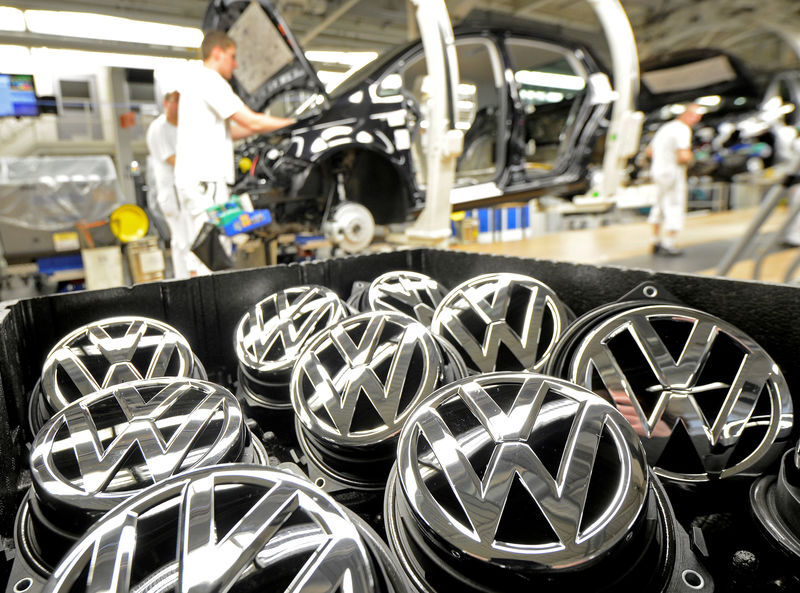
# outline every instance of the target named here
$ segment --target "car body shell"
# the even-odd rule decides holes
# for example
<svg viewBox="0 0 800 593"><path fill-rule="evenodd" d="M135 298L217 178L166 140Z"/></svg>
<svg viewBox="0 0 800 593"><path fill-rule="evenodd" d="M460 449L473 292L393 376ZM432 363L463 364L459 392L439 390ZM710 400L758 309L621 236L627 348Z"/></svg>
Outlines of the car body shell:
<svg viewBox="0 0 800 593"><path fill-rule="evenodd" d="M329 93L323 90L316 74L271 3L263 0L260 4L290 46L295 48L296 60L279 73L289 82L286 91L305 87L317 103L300 113L296 123L275 133L250 140L239 147L238 155L248 159L235 189L262 198L277 211L277 220L324 216L333 204L346 199L367 205L378 224L406 221L425 205L424 158L414 155L414 144L419 142L423 105L404 87L394 94L382 92L381 83L407 65L423 59L423 46L419 40L383 55ZM494 153L494 172L478 179L457 175L451 201L455 210L503 202L527 200L545 194L570 196L588 189L587 167L606 128L609 104L593 100L590 75L603 72L587 47L543 36L520 27L504 27L470 24L454 28L456 48L463 42L485 47L492 59L493 79L498 98L490 113L476 114L464 137L464 149L459 164L481 151ZM537 106L533 113L522 99L508 48L509 40L562 53L588 84L569 100ZM546 169L532 170L526 163L526 151L538 129L554 156ZM253 95L239 92L253 109L264 109L280 92L272 80ZM217 25L232 22L238 2L220 2L233 12L227 18L207 16L206 24ZM317 209L307 207L309 199L317 201ZM287 203L293 200L307 205L300 208Z"/></svg>

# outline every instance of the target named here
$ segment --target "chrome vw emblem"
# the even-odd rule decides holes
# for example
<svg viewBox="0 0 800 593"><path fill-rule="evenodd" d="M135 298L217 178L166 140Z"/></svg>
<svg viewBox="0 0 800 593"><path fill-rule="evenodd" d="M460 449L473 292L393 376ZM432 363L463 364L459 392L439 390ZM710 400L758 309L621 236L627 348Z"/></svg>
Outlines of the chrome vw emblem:
<svg viewBox="0 0 800 593"><path fill-rule="evenodd" d="M300 286L286 289L271 295L257 304L240 320L236 333L236 351L239 362L249 369L259 373L282 371L290 372L293 365L302 347L311 336L346 317L348 313L345 305L333 291L321 286Z"/></svg>
<svg viewBox="0 0 800 593"><path fill-rule="evenodd" d="M386 273L378 277L372 282L367 290L366 297L370 309L375 311L384 310L401 312L413 317L427 326L430 326L435 309L447 292L437 281L423 274L409 271L397 271Z"/></svg>
<svg viewBox="0 0 800 593"><path fill-rule="evenodd" d="M554 292L538 280L518 274L499 273L478 276L454 288L437 307L431 326L433 332L448 340L459 349L470 369L479 372L529 370L540 370L545 364L568 321L568 310Z"/></svg>
<svg viewBox="0 0 800 593"><path fill-rule="evenodd" d="M348 318L312 339L294 367L290 388L293 407L302 425L317 438L341 444L374 444L396 436L414 404L432 392L437 386L443 362L433 336L424 325L400 313L371 312ZM359 404L367 404L370 414L356 414Z"/></svg>
<svg viewBox="0 0 800 593"><path fill-rule="evenodd" d="M339 506L309 483L288 473L243 465L231 465L187 472L149 489L107 514L69 553L48 581L45 591L127 592L136 591L211 593L230 590L239 583L246 589L299 592L374 591L375 580L367 549L358 530Z"/></svg>
<svg viewBox="0 0 800 593"><path fill-rule="evenodd" d="M159 321L141 317L116 317L86 325L70 333L55 346L46 359L42 372L41 388L49 403L56 409L60 409L80 397L119 383L164 376L187 377L199 372L201 378L206 378L203 371L195 367L194 357L185 338L170 326Z"/></svg>
<svg viewBox="0 0 800 593"><path fill-rule="evenodd" d="M453 552L488 561L515 560L551 568L575 567L607 551L627 534L640 515L647 495L648 477L643 451L634 431L617 410L589 392L564 381L529 373L491 373L459 381L443 388L416 408L403 428L398 445L397 473L401 495L426 531L447 542ZM539 518L539 527L527 528L532 515Z"/></svg>
<svg viewBox="0 0 800 593"><path fill-rule="evenodd" d="M641 436L650 463L660 476L681 481L701 481L738 475L755 475L779 453L794 423L792 402L784 376L769 355L749 337L732 325L706 313L680 306L654 305L631 309L606 320L588 334L576 350L569 365L569 379L603 396L617 406ZM744 435L751 444L747 451L737 446ZM685 438L672 438L681 431Z"/></svg>
<svg viewBox="0 0 800 593"><path fill-rule="evenodd" d="M122 385L87 396L61 410L39 432L33 444L31 468L34 487L41 497L59 505L66 504L82 509L107 510L139 490L192 467L212 465L224 461L237 461L245 444L246 430L239 404L230 392L216 385L198 380L162 378Z"/></svg>

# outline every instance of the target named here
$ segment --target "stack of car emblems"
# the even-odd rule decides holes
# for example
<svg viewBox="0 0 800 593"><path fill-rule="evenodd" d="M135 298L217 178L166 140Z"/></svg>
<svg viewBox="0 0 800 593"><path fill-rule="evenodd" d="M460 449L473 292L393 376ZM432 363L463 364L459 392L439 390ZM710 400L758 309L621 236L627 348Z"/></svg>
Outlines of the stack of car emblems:
<svg viewBox="0 0 800 593"><path fill-rule="evenodd" d="M408 590L389 552L370 528L306 480L286 472L246 465L228 465L185 472L149 489L109 512L70 552L51 577L45 589L48 593L82 591L89 593L149 591L157 593L176 591L336 591L404 593Z"/></svg>
<svg viewBox="0 0 800 593"><path fill-rule="evenodd" d="M172 327L160 321L138 316L125 316L106 319L85 325L73 331L59 341L46 358L40 379L31 395L29 407L29 424L34 433L57 411L83 396L120 383L157 377L187 377L206 380L206 373L202 365L194 355L186 339Z"/></svg>
<svg viewBox="0 0 800 593"><path fill-rule="evenodd" d="M542 370L572 315L552 289L536 279L517 274L497 273L479 276L463 283L449 292L435 310L431 326L433 332L452 343L462 356L470 370L477 373L505 370Z"/></svg>
<svg viewBox="0 0 800 593"><path fill-rule="evenodd" d="M392 548L417 589L424 592L553 590L568 585L594 591L662 591L691 572L693 582L708 584L708 576L695 560L676 568L674 561L676 554L688 560L687 543L656 477L648 469L637 433L617 410L588 391L558 379L525 372L486 374L461 380L439 390L414 410L401 432L397 464L385 498L386 527Z"/></svg>
<svg viewBox="0 0 800 593"><path fill-rule="evenodd" d="M319 334L310 341L295 365L291 383L291 394L297 420L298 439L310 462L330 477L357 488L382 490L394 459L396 438L405 419L416 404L452 378L445 376L443 356L432 334L423 324L406 315L390 312L370 312L348 318Z"/></svg>
<svg viewBox="0 0 800 593"><path fill-rule="evenodd" d="M32 428L43 426L31 444L31 482L18 513L15 530L16 557L6 592L39 591L305 590L407 593L553 591L571 586L585 591L710 592L728 569L706 554L714 532L683 520L687 497L734 488L752 512L752 538L794 560L800 557L800 445L784 455L793 426L792 400L780 369L754 340L724 320L682 304L651 282L579 317L541 280L514 273L487 273L463 282L448 292L430 276L401 270L356 282L347 303L335 290L314 284L287 288L261 299L239 320L234 333L236 368L213 368L237 393L209 382L185 339L162 322L129 317L100 321L70 333L50 353L29 407ZM796 570L785 569L787 582L800 583Z"/></svg>
<svg viewBox="0 0 800 593"><path fill-rule="evenodd" d="M306 342L315 334L347 317L348 310L344 302L330 289L320 286L300 286L286 289L271 295L259 302L241 318L236 330L235 343L237 357L239 364L239 392L250 413L258 416L261 409L290 410L289 383L293 366Z"/></svg>
<svg viewBox="0 0 800 593"><path fill-rule="evenodd" d="M642 438L649 462L661 478L684 483L760 475L784 450L793 425L792 402L785 379L776 364L754 340L732 325L707 313L672 303L646 303L632 301L619 303L588 313L573 325L581 330L572 333L570 342L561 342L548 371L587 388L619 408Z"/></svg>
<svg viewBox="0 0 800 593"><path fill-rule="evenodd" d="M796 564L800 558L800 441L793 450L786 451L781 461L777 475L767 475L754 482L750 490L751 508L760 528L773 545L783 552L790 561Z"/></svg>
<svg viewBox="0 0 800 593"><path fill-rule="evenodd" d="M360 311L396 311L404 313L416 319L427 326L431 325L435 309L448 292L446 288L429 276L420 273L407 271L396 271L383 274L372 281L361 294Z"/></svg>
<svg viewBox="0 0 800 593"><path fill-rule="evenodd" d="M81 398L58 412L38 433L33 443L31 458L32 485L17 516L16 540L21 553L18 558L30 575L45 576L88 527L110 509L146 488L187 469L231 462L267 464L266 450L247 430L239 403L230 391L212 383L192 379L158 378L118 385Z"/></svg>

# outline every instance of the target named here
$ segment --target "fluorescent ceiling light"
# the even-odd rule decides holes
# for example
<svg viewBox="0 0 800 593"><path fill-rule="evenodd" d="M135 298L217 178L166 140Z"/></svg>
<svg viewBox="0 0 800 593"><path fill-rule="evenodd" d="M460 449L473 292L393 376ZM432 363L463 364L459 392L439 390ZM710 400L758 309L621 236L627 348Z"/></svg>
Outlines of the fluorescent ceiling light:
<svg viewBox="0 0 800 593"><path fill-rule="evenodd" d="M14 31L25 32L25 21L23 11L10 7L0 6L0 30L9 31Z"/></svg>
<svg viewBox="0 0 800 593"><path fill-rule="evenodd" d="M153 69L180 64L189 64L187 60L176 58L110 53L102 52L40 48L31 48L31 54L42 66L46 65L53 69L57 68L66 71L72 71L76 68L83 70L88 66L112 66L145 69Z"/></svg>
<svg viewBox="0 0 800 593"><path fill-rule="evenodd" d="M356 52L334 51L323 51L313 50L305 52L306 58L312 62L334 64L340 64L352 67L361 67L372 61L378 57L378 52Z"/></svg>
<svg viewBox="0 0 800 593"><path fill-rule="evenodd" d="M14 66L4 66L4 72L12 71L15 73L25 73L29 68L30 58L31 58L29 49L27 47L12 45L0 45L0 63L12 65Z"/></svg>
<svg viewBox="0 0 800 593"><path fill-rule="evenodd" d="M530 71L522 70L515 73L515 78L518 83L533 86L559 89L570 90L582 90L585 86L585 82L583 78L578 76L535 71Z"/></svg>
<svg viewBox="0 0 800 593"><path fill-rule="evenodd" d="M24 15L28 30L35 33L64 36L132 42L147 44L197 48L202 42L203 34L201 29L148 22L96 14L59 11L27 10Z"/></svg>

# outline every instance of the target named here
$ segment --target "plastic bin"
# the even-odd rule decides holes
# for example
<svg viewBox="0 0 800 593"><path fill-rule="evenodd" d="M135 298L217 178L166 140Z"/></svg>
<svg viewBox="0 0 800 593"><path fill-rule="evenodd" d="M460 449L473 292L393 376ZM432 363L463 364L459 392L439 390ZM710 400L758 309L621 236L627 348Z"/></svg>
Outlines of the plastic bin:
<svg viewBox="0 0 800 593"><path fill-rule="evenodd" d="M528 274L550 285L578 316L597 306L617 299L643 281L655 281L689 306L699 308L735 324L762 345L780 365L794 394L796 411L800 405L800 368L796 361L800 348L800 287L668 273L439 250L419 249L304 263L224 272L204 277L24 299L0 308L0 452L0 534L7 549L11 546L16 508L28 484L25 478L26 443L31 437L25 429L27 398L38 377L47 352L65 334L80 325L108 316L125 314L146 315L165 321L183 333L208 371L209 379L230 387L237 372L233 345L236 323L252 304L277 290L304 283L322 284L332 288L342 297L347 297L355 280L369 281L385 271L405 269L425 273L450 287L481 273L504 271ZM733 506L736 530L730 537L741 537L740 521L749 521L746 508L738 505L750 484L740 484L719 497L711 497L715 505ZM720 509L697 508L698 514L715 512Z"/></svg>

